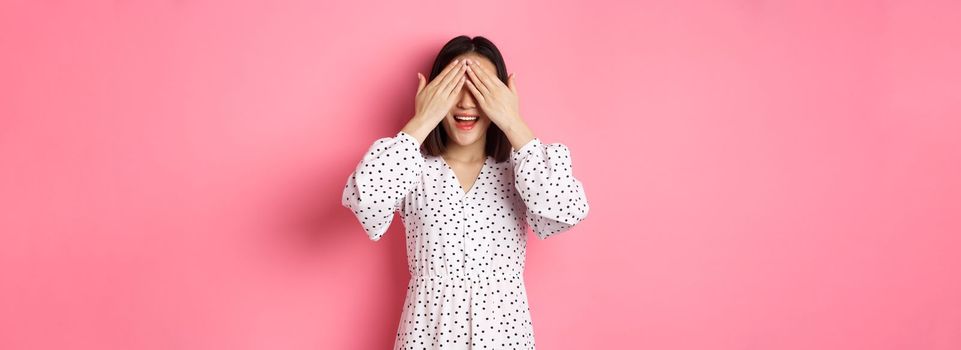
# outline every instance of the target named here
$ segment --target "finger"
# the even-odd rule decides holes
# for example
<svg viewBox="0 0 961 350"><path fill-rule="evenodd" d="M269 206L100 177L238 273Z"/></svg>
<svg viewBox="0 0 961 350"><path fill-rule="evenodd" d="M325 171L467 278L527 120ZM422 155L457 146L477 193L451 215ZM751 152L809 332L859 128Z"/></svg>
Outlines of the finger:
<svg viewBox="0 0 961 350"><path fill-rule="evenodd" d="M469 75L473 84L478 90L481 94L485 95L489 93L489 89L483 82L475 69L478 66L472 61L468 66L467 74Z"/></svg>
<svg viewBox="0 0 961 350"><path fill-rule="evenodd" d="M463 89L464 83L467 79L466 75L461 75L461 78L457 80L457 82L453 87L449 93L448 91L448 98L456 96L462 89Z"/></svg>
<svg viewBox="0 0 961 350"><path fill-rule="evenodd" d="M514 77L514 75L515 74L511 73L508 79L508 86L513 93L515 94L517 93L516 88Z"/></svg>
<svg viewBox="0 0 961 350"><path fill-rule="evenodd" d="M483 95L478 89L472 81L468 79L465 83L470 91L474 97L479 103L485 100Z"/></svg>
<svg viewBox="0 0 961 350"><path fill-rule="evenodd" d="M457 79L462 76L465 69L465 65L461 62L457 67L452 70L448 72L447 76L445 76L438 90L438 93L449 93L449 89L450 89L457 83Z"/></svg>
<svg viewBox="0 0 961 350"><path fill-rule="evenodd" d="M459 68L458 63L462 63L458 61L460 60L455 59L436 76L429 84L432 88L442 84L444 78L455 68Z"/></svg>
<svg viewBox="0 0 961 350"><path fill-rule="evenodd" d="M441 96L448 97L452 94L456 92L455 88L459 85L461 80L465 78L463 74L461 74L459 78L457 78L450 84L444 88L441 92Z"/></svg>
<svg viewBox="0 0 961 350"><path fill-rule="evenodd" d="M503 86L503 84L500 79L492 76L485 68L480 65L474 66L470 67L476 70L475 73L480 78L482 82L489 90L493 91L498 85Z"/></svg>
<svg viewBox="0 0 961 350"><path fill-rule="evenodd" d="M426 84L426 81L422 74L418 72L417 74L419 82L417 90L417 94L419 94L424 88Z"/></svg>

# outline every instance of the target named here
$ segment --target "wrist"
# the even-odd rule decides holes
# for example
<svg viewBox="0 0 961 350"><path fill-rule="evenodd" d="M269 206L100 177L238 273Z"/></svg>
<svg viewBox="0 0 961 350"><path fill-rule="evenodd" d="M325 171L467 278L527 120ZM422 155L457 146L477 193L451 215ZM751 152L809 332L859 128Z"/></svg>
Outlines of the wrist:
<svg viewBox="0 0 961 350"><path fill-rule="evenodd" d="M520 148L528 143L534 137L533 133L522 119L518 117L512 120L509 124L502 127L502 130L505 134L515 150Z"/></svg>
<svg viewBox="0 0 961 350"><path fill-rule="evenodd" d="M431 125L430 120L416 113L401 130L408 134L409 134L417 139L419 144L422 144L426 138L436 125Z"/></svg>

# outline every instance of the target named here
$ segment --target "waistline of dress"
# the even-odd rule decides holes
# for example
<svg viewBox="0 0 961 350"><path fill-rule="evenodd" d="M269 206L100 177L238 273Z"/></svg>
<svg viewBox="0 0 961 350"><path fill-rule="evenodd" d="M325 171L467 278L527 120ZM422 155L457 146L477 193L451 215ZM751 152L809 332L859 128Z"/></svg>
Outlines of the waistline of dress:
<svg viewBox="0 0 961 350"><path fill-rule="evenodd" d="M412 281L423 280L430 280L451 282L458 283L499 282L508 281L519 282L523 282L523 272L487 272L471 274L439 274L435 272L418 272L412 273L410 278Z"/></svg>

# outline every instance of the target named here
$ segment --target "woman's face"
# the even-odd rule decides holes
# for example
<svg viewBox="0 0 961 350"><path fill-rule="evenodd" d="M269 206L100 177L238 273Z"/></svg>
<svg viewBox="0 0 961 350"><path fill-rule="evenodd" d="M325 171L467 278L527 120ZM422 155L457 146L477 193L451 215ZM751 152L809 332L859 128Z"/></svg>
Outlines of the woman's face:
<svg viewBox="0 0 961 350"><path fill-rule="evenodd" d="M469 145L482 140L486 137L486 132L491 123L489 119L480 108L469 89L467 84L465 83L458 95L456 101L442 123L450 141L462 146ZM467 59L471 59L471 65L475 64L479 64L488 72L496 72L496 67L490 60L483 56L475 53L466 53L455 58L462 60ZM472 116L477 117L475 121L460 121L454 116ZM465 72L466 79L470 79L469 75Z"/></svg>

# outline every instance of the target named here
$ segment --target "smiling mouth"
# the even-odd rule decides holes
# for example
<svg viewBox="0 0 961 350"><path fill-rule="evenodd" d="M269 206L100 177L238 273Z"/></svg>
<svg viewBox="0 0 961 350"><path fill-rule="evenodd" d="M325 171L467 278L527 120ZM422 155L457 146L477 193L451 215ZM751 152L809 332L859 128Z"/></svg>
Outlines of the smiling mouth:
<svg viewBox="0 0 961 350"><path fill-rule="evenodd" d="M454 115L455 123L457 128L463 130L469 130L473 128L476 123L479 119L479 116L475 115Z"/></svg>
<svg viewBox="0 0 961 350"><path fill-rule="evenodd" d="M455 115L454 118L457 122L471 122L475 121L479 119L479 116L459 115Z"/></svg>

